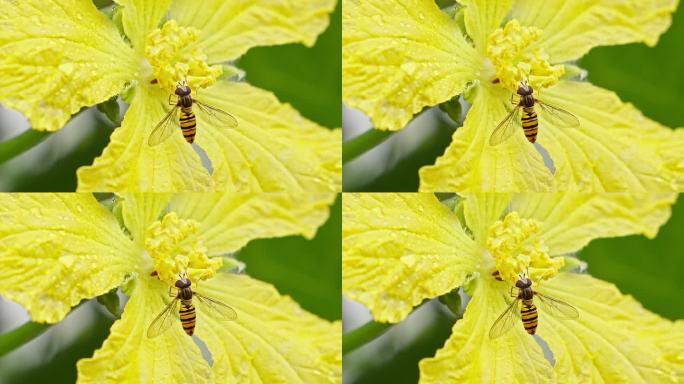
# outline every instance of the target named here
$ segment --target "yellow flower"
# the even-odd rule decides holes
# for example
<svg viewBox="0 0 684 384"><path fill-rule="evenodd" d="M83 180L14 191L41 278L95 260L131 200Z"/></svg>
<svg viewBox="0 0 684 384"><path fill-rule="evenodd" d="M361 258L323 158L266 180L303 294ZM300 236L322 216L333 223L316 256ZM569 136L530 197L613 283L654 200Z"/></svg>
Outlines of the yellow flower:
<svg viewBox="0 0 684 384"><path fill-rule="evenodd" d="M376 321L393 323L400 322L421 302L446 294L461 286L471 297L463 318L454 325L450 338L435 356L420 361L421 383L510 382L514 383L591 382L680 382L684 376L684 344L678 343L684 336L681 322L673 323L645 310L631 297L622 295L612 284L587 275L563 269L565 260L595 238L643 234L652 238L669 216L675 195L567 194L523 194L519 195L467 194L453 212L431 194L345 194L343 202L343 291L346 296L363 304L371 311ZM539 344L525 332L521 322L499 338L490 339L488 335L491 326L506 307L510 288L520 273L531 277L534 289L571 304L579 311L579 319L561 321L548 313L539 302L539 326L536 332L548 345L555 359L555 366L548 363ZM503 282L491 274L498 270Z"/></svg>
<svg viewBox="0 0 684 384"><path fill-rule="evenodd" d="M345 0L343 10L343 98L346 103L369 116L377 129L396 131L405 126L418 111L461 95L472 105L461 128L454 133L451 144L435 164L420 169L420 190L428 192L453 191L517 192L560 190L592 192L607 191L681 191L682 169L669 166L684 161L682 152L658 150L672 139L683 141L682 136L671 137L671 130L645 117L632 105L622 102L614 93L573 78L578 68L572 64L594 47L639 42L654 46L660 34L668 28L678 0L620 2L601 0L590 3L565 0L540 1L526 0L516 1L460 0L454 18L440 10L433 0ZM509 139L497 146L488 145L491 133L509 112L511 96L522 81L530 82L538 99L568 110L580 120L579 129L564 128L540 112L538 143L531 146L520 129Z"/></svg>
<svg viewBox="0 0 684 384"><path fill-rule="evenodd" d="M120 319L115 322L105 343L93 356L78 362L78 383L200 383L271 382L308 383L341 382L340 345L341 323L323 320L305 311L289 297L282 296L270 285L245 275L219 271L221 264L235 260L225 256L238 250L252 239L300 234L310 239L328 215L328 210L313 198L293 199L283 194L181 194L177 195L133 194L118 198L112 214L90 194L26 194L0 195L0 264L5 276L0 295L22 305L36 322L58 323L79 302L105 293L123 283L124 291L130 298ZM169 300L168 292L180 273L187 272L195 290L232 306L239 315L236 321L224 322L203 311L201 303L197 304L196 335L207 345L214 363L210 366L193 340L184 333L179 322L156 338L146 337L147 328Z"/></svg>
<svg viewBox="0 0 684 384"><path fill-rule="evenodd" d="M72 2L27 0L23 1L0 1L0 84L3 88L0 100L5 106L22 112L36 130L54 131L60 129L80 108L98 104L122 92L130 107L121 125L111 136L109 145L93 164L78 169L78 191L230 191L311 192L339 191L341 182L341 131L324 128L304 118L291 106L279 102L273 94L230 78L239 70L227 64L237 59L252 47L298 42L311 46L320 32L328 25L328 16L335 6L335 0L302 0L260 1L118 0L119 14L125 36L120 35L117 27L88 0L76 0ZM183 140L180 130L160 145L148 146L149 135L170 107L167 101L180 80L187 80L197 99L235 115L239 123L236 129L227 128L195 107L198 123L196 142L209 158L211 171L206 168L197 152Z"/></svg>

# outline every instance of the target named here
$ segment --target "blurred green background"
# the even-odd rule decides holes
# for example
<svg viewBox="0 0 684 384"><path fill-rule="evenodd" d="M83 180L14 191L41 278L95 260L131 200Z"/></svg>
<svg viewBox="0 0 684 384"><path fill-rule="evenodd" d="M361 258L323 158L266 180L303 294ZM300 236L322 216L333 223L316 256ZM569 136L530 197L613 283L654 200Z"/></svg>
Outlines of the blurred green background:
<svg viewBox="0 0 684 384"><path fill-rule="evenodd" d="M324 126L332 128L341 126L340 106L341 102L341 4L338 3L330 25L311 49L298 44L252 49L236 64L246 72L246 81L275 93L280 100L291 104L306 117ZM245 262L250 276L273 284L282 294L289 295L305 309L325 319L338 321L341 317L341 237L340 197L338 197L328 220L312 241L297 237L258 240L250 243L237 256ZM73 124L51 136L51 141L40 145L46 149L35 148L0 167L1 179L19 191L73 191L76 187L76 168L90 164L106 145L114 127L96 112L94 119L81 113L75 120L82 119L86 127ZM72 323L78 327L78 331L58 329L57 334L43 341L46 360L19 365L11 357L22 349L0 358L0 384L27 383L74 383L76 379L76 363L79 359L91 356L106 338L113 319L102 311L95 311L90 315L86 314L84 324ZM46 151L40 158L41 170L25 162L37 150ZM58 147L66 142L73 148L62 158L57 158ZM9 330L4 314L0 314L0 333ZM8 139L3 134L6 122L0 114L0 141ZM70 317L62 321L66 327L74 319ZM61 333L78 333L72 337L62 337ZM91 312L89 308L80 308L75 312L84 311ZM101 5L111 3L107 1L95 1ZM8 371L10 360L12 369Z"/></svg>
<svg viewBox="0 0 684 384"><path fill-rule="evenodd" d="M291 104L304 116L326 127L336 128L341 126L341 3L338 3L330 25L318 39L314 47L308 49L299 43L272 47L260 47L252 49L237 62L237 66L246 72L246 81L253 85L274 92L280 100ZM94 110L94 114L83 113L75 118L63 129L53 134L44 142L10 161L0 165L0 190L13 191L74 191L76 187L76 171L79 167L92 164L93 160L100 155L107 144L114 127L103 115ZM0 142L7 140L17 133L8 133L9 123L0 110ZM107 6L111 1L94 1L100 6Z"/></svg>
<svg viewBox="0 0 684 384"><path fill-rule="evenodd" d="M640 236L596 240L578 255L589 264L589 273L596 277L616 284L623 293L632 295L648 309L672 320L684 318L684 224L684 197L680 196L673 209L672 217L653 241ZM670 127L684 127L684 116L682 104L684 100L684 6L680 4L671 26L653 49L641 44L595 48L578 64L587 70L592 83L614 91L625 101L632 103L650 118ZM402 329L403 334L381 343L371 343L345 356L345 374L352 365L357 368L352 381L348 376L345 383L416 383L418 378L418 362L423 358L433 356L450 335L454 320L441 311L427 308L433 312L428 328ZM453 129L444 124L434 134L427 138L415 152L386 170L381 176L363 187L367 191L416 191L418 186L418 168L433 163L449 143Z"/></svg>

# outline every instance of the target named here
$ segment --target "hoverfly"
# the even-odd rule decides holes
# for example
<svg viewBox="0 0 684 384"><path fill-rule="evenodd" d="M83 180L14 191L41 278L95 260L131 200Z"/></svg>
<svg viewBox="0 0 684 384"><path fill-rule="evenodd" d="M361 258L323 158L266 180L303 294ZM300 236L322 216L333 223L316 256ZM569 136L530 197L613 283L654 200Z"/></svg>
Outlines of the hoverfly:
<svg viewBox="0 0 684 384"><path fill-rule="evenodd" d="M153 338L158 336L167 330L177 317L171 314L178 310L178 316L184 331L189 336L193 335L196 323L196 312L193 303L193 297L197 298L202 304L203 311L212 313L212 317L225 321L234 320L238 317L235 310L229 306L217 300L207 297L196 292L191 289L191 281L186 277L179 277L175 284L177 291L174 298L151 323L147 331L147 338ZM177 308L180 301L180 309Z"/></svg>
<svg viewBox="0 0 684 384"><path fill-rule="evenodd" d="M490 339L496 338L506 333L515 322L515 318L521 318L525 330L529 335L535 335L538 323L538 315L537 308L534 303L534 297L538 297L544 312L552 314L555 318L562 319L571 319L578 318L579 314L577 310L572 306L562 301L542 294L532 289L532 281L528 278L520 277L516 284L518 290L518 294L499 317L495 321L490 329L489 334ZM518 315L518 302L522 303Z"/></svg>
<svg viewBox="0 0 684 384"><path fill-rule="evenodd" d="M181 129L186 142L193 144L196 132L196 117L193 111L193 105L197 105L202 112L209 118L215 121L216 124L229 128L235 128L239 125L236 118L230 114L222 110L198 101L191 96L191 89L186 82L181 82L176 87L175 94L177 98L175 102L172 99L173 95L169 95L169 104L174 106L155 127L148 138L148 145L153 146L157 145L163 142L173 133L175 126L179 125ZM177 112L180 108L180 114L177 118Z"/></svg>
<svg viewBox="0 0 684 384"><path fill-rule="evenodd" d="M522 82L517 91L519 99L512 111L499 123L492 133L489 140L489 145L494 146L499 145L505 141L516 131L515 127L521 126L528 141L533 144L536 140L538 131L538 119L535 109L535 105L539 105L544 113L544 117L560 127L574 128L580 125L578 118L569 112L562 109L543 102L533 96L533 90L531 86ZM512 102L515 94L511 96ZM522 116L519 115L522 109Z"/></svg>

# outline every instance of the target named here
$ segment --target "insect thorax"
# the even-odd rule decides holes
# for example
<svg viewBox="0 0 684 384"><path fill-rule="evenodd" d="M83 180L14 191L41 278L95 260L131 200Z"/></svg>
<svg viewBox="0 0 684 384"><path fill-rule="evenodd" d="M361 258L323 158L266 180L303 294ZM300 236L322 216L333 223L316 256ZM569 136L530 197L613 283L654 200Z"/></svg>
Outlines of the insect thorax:
<svg viewBox="0 0 684 384"><path fill-rule="evenodd" d="M520 105L524 107L525 108L530 108L534 107L535 103L535 100L533 96L531 95L524 95L526 96L521 96L520 103Z"/></svg>
<svg viewBox="0 0 684 384"><path fill-rule="evenodd" d="M191 108L193 104L193 100L191 96L189 95L185 95L187 96L181 96L178 103L181 108L186 109L191 109Z"/></svg>

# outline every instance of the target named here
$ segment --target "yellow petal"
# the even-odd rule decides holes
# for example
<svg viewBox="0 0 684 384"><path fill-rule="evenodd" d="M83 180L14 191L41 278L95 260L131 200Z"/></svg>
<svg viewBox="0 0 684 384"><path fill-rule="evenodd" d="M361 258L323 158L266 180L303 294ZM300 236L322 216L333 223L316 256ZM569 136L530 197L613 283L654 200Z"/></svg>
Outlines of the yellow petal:
<svg viewBox="0 0 684 384"><path fill-rule="evenodd" d="M544 113L540 112L540 127L538 141L549 153L556 169L555 177L559 190L600 191L617 192L621 191L638 192L674 191L673 186L675 182L671 174L663 172L663 163L659 148L650 143L650 137L660 137L670 132L668 128L646 118L630 104L623 103L614 93L587 83L568 81L563 81L539 95L541 100L569 111L578 117L581 124L579 128L560 128L546 118Z"/></svg>
<svg viewBox="0 0 684 384"><path fill-rule="evenodd" d="M221 301L234 308L237 313L237 321L222 321L212 313L206 311L206 306L197 305L197 334L206 344L212 355L214 374L218 383L341 383L341 322L329 322L303 310L300 306L287 296L282 296L270 285L243 275L219 274L215 278L197 286L198 292Z"/></svg>
<svg viewBox="0 0 684 384"><path fill-rule="evenodd" d="M506 293L502 283L498 283L489 276L478 280L478 285L468 305L463 319L457 321L447 342L437 353L435 357L424 359L420 362L420 383L550 383L555 382L554 374L539 345L524 330L520 319L504 336L491 340L488 335L490 327L506 307Z"/></svg>
<svg viewBox="0 0 684 384"><path fill-rule="evenodd" d="M271 193L247 194L225 193L215 193L211 194L180 194L173 197L170 204L170 210L177 212L180 218L196 220L201 225L196 238L208 248L208 255L218 255L237 251L250 241L259 238L277 237L300 234L309 239L314 236L318 228L329 216L329 207L335 199L335 194L304 194L292 195Z"/></svg>
<svg viewBox="0 0 684 384"><path fill-rule="evenodd" d="M455 131L451 144L443 155L437 159L435 165L423 167L420 171L420 191L430 192L451 191L526 192L551 190L553 186L553 179L540 154L525 138L521 129L499 146L489 146L489 138L493 130L507 114L505 104L510 97L506 91L488 86L480 87L472 108L468 113L464 126Z"/></svg>
<svg viewBox="0 0 684 384"><path fill-rule="evenodd" d="M641 234L651 238L655 237L659 229L670 217L671 207L676 198L676 194L604 194L555 193L553 194L523 194L515 196L511 203L511 210L516 211L523 217L535 219L542 223L541 231L538 235L548 247L550 255L559 255L579 251L593 239Z"/></svg>
<svg viewBox="0 0 684 384"><path fill-rule="evenodd" d="M336 0L255 0L241 1L205 0L200 2L192 0L175 0L171 6L170 18L175 19L183 26L193 26L201 31L199 46L208 56L211 63L233 60L241 56L251 47L299 42L311 47L318 36L329 24L329 15L335 7Z"/></svg>
<svg viewBox="0 0 684 384"><path fill-rule="evenodd" d="M82 300L102 294L119 285L126 272L134 270L138 263L139 251L120 228L114 216L101 205L89 194L1 194L0 199L0 268L3 272L3 282L0 286L0 295L21 304L29 313L33 321L53 323L60 321L72 308Z"/></svg>
<svg viewBox="0 0 684 384"><path fill-rule="evenodd" d="M148 34L156 28L168 10L169 6L170 0L115 0L122 8L122 21L125 33L138 53L142 53L145 46L145 40Z"/></svg>
<svg viewBox="0 0 684 384"><path fill-rule="evenodd" d="M484 251L475 244L464 232L456 216L432 194L345 194L343 198L343 290L346 296L363 304L370 309L377 321L395 323L401 321L418 304L427 298L432 298L448 292L462 284L466 275L475 270Z"/></svg>
<svg viewBox="0 0 684 384"><path fill-rule="evenodd" d="M465 197L464 210L465 220L474 237L479 244L483 245L485 244L490 226L500 218L510 203L511 196L507 194L467 194L463 196Z"/></svg>
<svg viewBox="0 0 684 384"><path fill-rule="evenodd" d="M398 130L405 126L412 116L427 106L432 106L450 99L463 91L466 83L475 79L478 75L483 59L466 41L456 23L438 8L432 1L414 0L409 1L389 0L343 0L343 99L351 107L362 111L372 119L376 129Z"/></svg>
<svg viewBox="0 0 684 384"><path fill-rule="evenodd" d="M146 229L154 222L158 220L164 209L168 205L169 197L167 194L127 194L122 196L122 212L124 223L136 243L140 244L144 244Z"/></svg>
<svg viewBox="0 0 684 384"><path fill-rule="evenodd" d="M112 327L109 336L101 348L94 352L93 357L81 360L77 363L79 384L96 383L214 383L213 375L208 363L204 359L200 350L193 340L184 333L179 319L173 319L178 323L173 325L158 337L150 338L146 336L147 330L153 320L168 301L168 287L154 278L143 276L136 282L136 286L126 306L121 319L116 321Z"/></svg>
<svg viewBox="0 0 684 384"><path fill-rule="evenodd" d="M539 324L538 333L548 344L554 354L556 374L567 382L584 382L629 383L644 382L673 383L677 382L673 375L671 364L663 364L664 352L652 339L652 335L662 333L662 327L672 323L644 309L639 303L629 296L622 295L615 286L587 275L572 274L564 273L538 287L541 292L569 303L579 311L579 318L574 320L560 320L544 310L543 303L539 310ZM682 338L681 329L669 335L673 338Z"/></svg>
<svg viewBox="0 0 684 384"><path fill-rule="evenodd" d="M665 362L680 380L684 377L684 320L678 320L674 322L666 322L658 332L652 332L649 328L646 332L642 332L642 336L655 342L659 349L663 350Z"/></svg>
<svg viewBox="0 0 684 384"><path fill-rule="evenodd" d="M126 81L135 76L139 58L122 39L114 25L88 1L73 1L67 4L57 0L23 0L19 1L3 1L0 5L0 60L0 100L5 106L22 112L30 121L33 129L52 131L58 130L77 112L84 106L91 106L103 101L120 92Z"/></svg>
<svg viewBox="0 0 684 384"><path fill-rule="evenodd" d="M673 189L680 192L684 191L684 128L679 128L671 131L662 130L662 135L648 137L652 139L650 144L663 160L664 167L661 171L663 176L666 180L672 180L673 184Z"/></svg>
<svg viewBox="0 0 684 384"><path fill-rule="evenodd" d="M244 83L220 82L214 86L200 92L198 98L202 101L234 115L239 124L234 130L221 125L198 110L198 125L197 144L205 150L212 162L214 182L217 190L224 190L244 192L260 191L273 192L286 191L292 194L309 193L338 192L341 188L341 130L328 130L304 118L289 105L280 103L272 93L256 88Z"/></svg>
<svg viewBox="0 0 684 384"><path fill-rule="evenodd" d="M678 0L656 0L630 1L598 0L590 2L584 2L572 0L554 0L541 3L535 0L517 0L511 16L526 25L534 25L544 30L544 34L540 43L551 56L552 62L564 62L580 58L592 48L598 46L624 44L635 42L643 42L651 46L655 45L660 35L671 25L671 14L677 7Z"/></svg>
<svg viewBox="0 0 684 384"><path fill-rule="evenodd" d="M78 170L78 191L152 192L197 191L210 190L213 186L209 173L203 166L199 157L192 147L185 142L178 126L171 127L176 131L164 142L154 147L148 146L148 139L151 132L167 111L161 106L168 103L166 95L159 88L150 88L142 86L138 88L130 108L127 112L121 127L117 128L111 136L111 141L101 156L95 159L93 165L82 167Z"/></svg>
<svg viewBox="0 0 684 384"><path fill-rule="evenodd" d="M502 0L493 2L488 0L458 0L465 8L464 18L465 24L468 34L473 41L475 46L482 55L486 52L487 44L487 39L492 32L499 27L502 21L510 11L511 5L511 0Z"/></svg>

